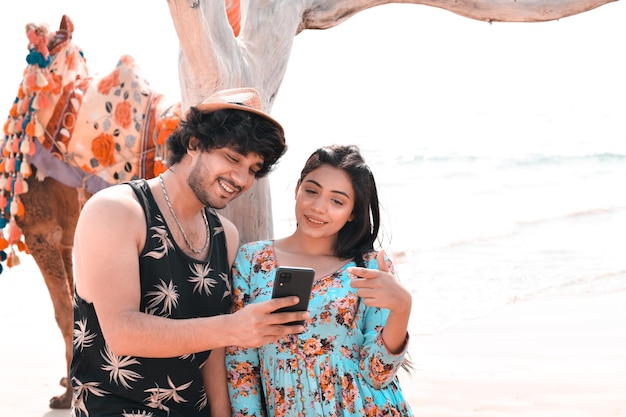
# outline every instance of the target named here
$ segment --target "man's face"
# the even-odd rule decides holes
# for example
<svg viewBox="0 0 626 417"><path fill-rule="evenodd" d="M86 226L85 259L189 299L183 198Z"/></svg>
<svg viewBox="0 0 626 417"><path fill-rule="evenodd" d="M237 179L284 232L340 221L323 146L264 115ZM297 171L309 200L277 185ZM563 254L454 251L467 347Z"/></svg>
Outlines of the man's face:
<svg viewBox="0 0 626 417"><path fill-rule="evenodd" d="M218 209L224 208L227 204L247 190L253 185L256 173L262 168L264 160L260 155L253 153L244 156L231 148L226 147L207 151L200 151L196 154L194 163L188 179L188 184L198 199L205 205Z"/></svg>

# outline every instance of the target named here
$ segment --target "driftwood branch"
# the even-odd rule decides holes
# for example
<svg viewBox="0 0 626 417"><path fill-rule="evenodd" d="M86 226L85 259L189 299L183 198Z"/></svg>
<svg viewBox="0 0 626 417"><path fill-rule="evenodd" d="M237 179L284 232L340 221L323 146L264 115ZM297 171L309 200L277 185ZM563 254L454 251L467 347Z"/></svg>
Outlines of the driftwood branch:
<svg viewBox="0 0 626 417"><path fill-rule="evenodd" d="M471 19L488 22L542 22L556 20L588 11L616 0L346 0L342 1L326 0L314 0L308 9L303 15L301 30L308 29L327 29L335 26L361 11L373 7L391 3L416 4L440 8Z"/></svg>

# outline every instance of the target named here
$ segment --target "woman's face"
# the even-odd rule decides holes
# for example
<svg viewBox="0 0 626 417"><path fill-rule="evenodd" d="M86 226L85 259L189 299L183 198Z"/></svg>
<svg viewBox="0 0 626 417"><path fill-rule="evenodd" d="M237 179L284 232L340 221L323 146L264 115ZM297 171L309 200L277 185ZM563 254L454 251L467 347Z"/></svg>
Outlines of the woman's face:
<svg viewBox="0 0 626 417"><path fill-rule="evenodd" d="M296 204L295 213L299 230L313 237L328 237L335 236L347 222L352 220L355 201L354 189L350 178L346 172L328 165L323 165L306 174L296 192Z"/></svg>

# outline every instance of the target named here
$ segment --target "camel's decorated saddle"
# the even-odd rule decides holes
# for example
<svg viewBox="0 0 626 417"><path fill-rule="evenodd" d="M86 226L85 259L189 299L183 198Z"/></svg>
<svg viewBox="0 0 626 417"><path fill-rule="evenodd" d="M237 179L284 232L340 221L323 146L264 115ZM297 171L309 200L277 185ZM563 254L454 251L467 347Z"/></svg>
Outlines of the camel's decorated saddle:
<svg viewBox="0 0 626 417"><path fill-rule="evenodd" d="M102 76L90 76L82 50L72 43L73 24L68 16L63 16L58 32L49 33L45 25L28 24L26 28L28 43L27 67L4 127L4 135L0 143L0 261L6 260L9 267L20 263L15 250L28 252L16 219L25 212L19 196L28 191L28 181L35 165L39 179L49 176L69 186L85 190L90 195L108 186L135 178L151 178L164 170L165 140L178 124L180 117L180 103L170 101L152 89L144 78L132 57L123 55L112 72Z"/></svg>

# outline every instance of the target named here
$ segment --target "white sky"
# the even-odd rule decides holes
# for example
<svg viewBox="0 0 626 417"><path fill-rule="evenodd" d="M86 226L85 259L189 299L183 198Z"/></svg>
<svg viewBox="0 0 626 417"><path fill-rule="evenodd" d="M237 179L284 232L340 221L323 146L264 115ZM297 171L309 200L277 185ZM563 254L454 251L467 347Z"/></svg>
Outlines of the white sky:
<svg viewBox="0 0 626 417"><path fill-rule="evenodd" d="M296 37L287 73L271 113L284 125L292 145L304 135L319 135L323 143L330 142L329 135L357 137L380 130L384 133L391 125L395 132L411 132L420 137L430 137L445 143L459 136L508 136L512 147L516 139L555 134L613 137L623 143L626 108L626 64L623 58L623 42L626 37L626 3L618 1L588 12L553 22L488 24L459 16L445 10L419 5L394 5L378 6L360 13L335 28L321 31L305 31ZM15 96L27 53L24 27L27 22L47 22L53 31L58 27L62 14L69 14L75 25L74 40L84 51L92 74L111 71L122 54L132 55L153 87L170 96L177 96L179 91L177 63L178 43L165 0L112 0L102 3L74 0L29 0L8 3L10 11L0 15L0 32L4 51L0 89L7 112Z"/></svg>

